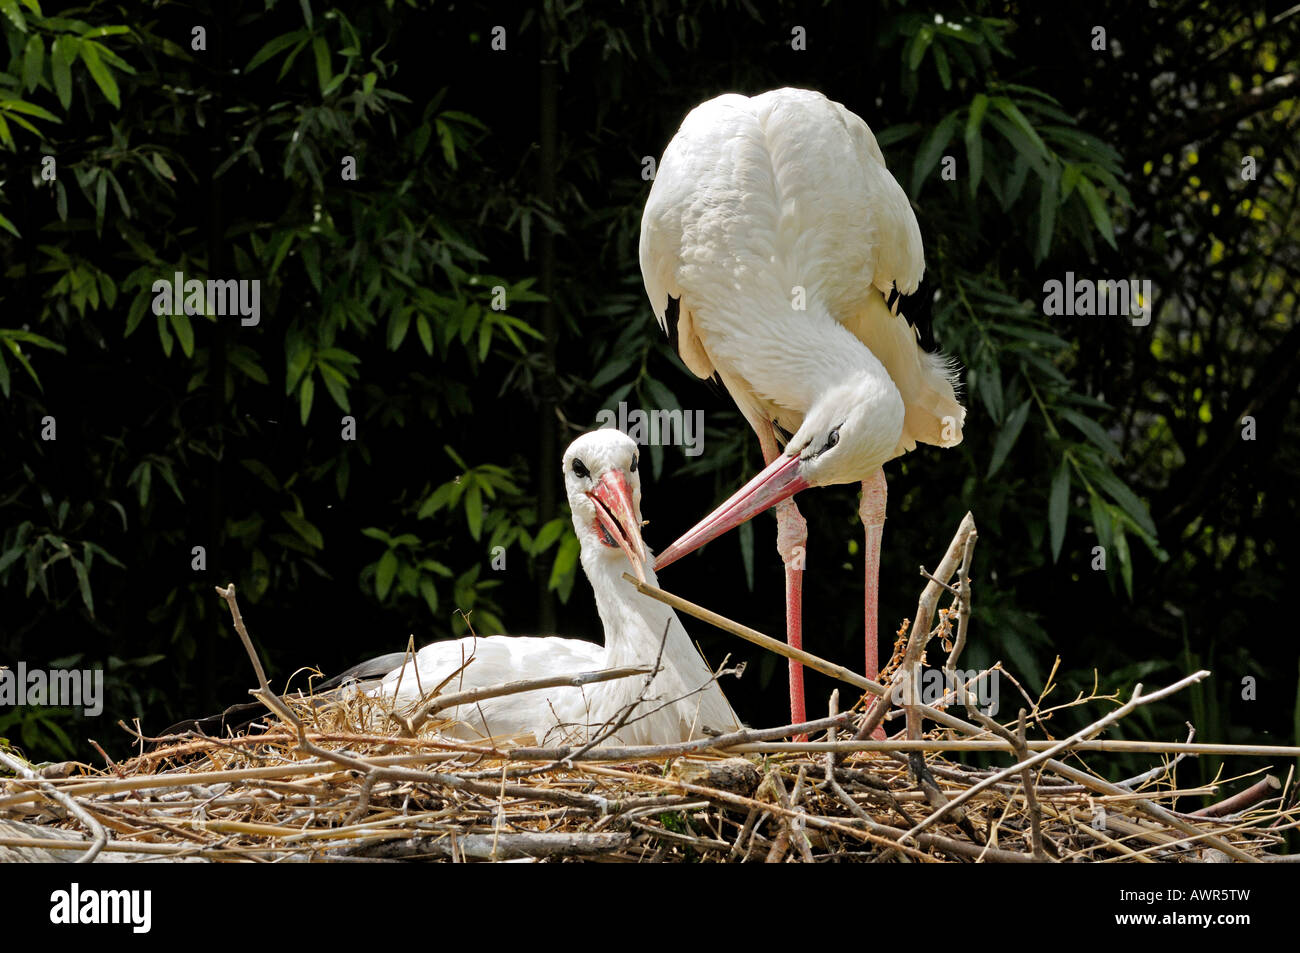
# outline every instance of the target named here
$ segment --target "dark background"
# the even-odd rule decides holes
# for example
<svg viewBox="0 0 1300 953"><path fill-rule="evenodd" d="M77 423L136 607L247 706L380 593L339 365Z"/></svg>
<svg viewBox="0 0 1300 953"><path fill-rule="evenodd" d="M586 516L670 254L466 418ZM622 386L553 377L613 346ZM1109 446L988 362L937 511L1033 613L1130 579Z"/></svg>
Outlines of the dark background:
<svg viewBox="0 0 1300 953"><path fill-rule="evenodd" d="M0 733L35 759L94 758L87 736L118 757L130 747L114 720L140 717L147 732L243 698L253 676L212 587L232 580L277 685L304 664L332 673L366 656L469 631L539 632L601 638L558 483L559 452L607 406L705 410L705 454L647 447L646 540L660 550L759 467L757 443L732 406L686 372L661 339L642 289L636 255L645 156L658 157L687 110L718 93L804 85L843 103L869 122L922 223L938 343L964 365L968 437L952 452L926 447L892 463L881 589L881 638L915 611L919 563L933 568L967 509L980 527L969 667L1001 660L1035 698L1060 657L1050 704L1165 684L1203 666L1215 677L1129 719L1114 735L1209 741L1295 744L1300 716L1295 643L1286 613L1297 564L1297 169L1300 18L1286 4L858 4L643 2L620 4L111 4L0 16L7 57L0 126L0 663L107 668L109 708L94 722L55 708L0 710ZM810 535L804 602L806 648L855 668L861 667L862 559L855 487L803 494ZM776 636L783 634L782 573L770 515L663 573L665 587ZM231 317L155 318L150 283L175 272L262 281L262 324L246 329ZM1043 282L1077 276L1150 279L1155 317L1143 328L1116 317L1045 317ZM786 719L785 664L694 622L687 625L713 663L728 651L752 664L726 691L750 724ZM1109 710L1101 700L1054 716L1059 733ZM831 682L809 678L809 714L823 711ZM1099 767L1122 777L1150 764L1135 755ZM496 284L509 288L505 315L489 307ZM57 182L40 180L43 155L58 160ZM359 180L341 181L340 162L356 156ZM340 440L344 413L357 419L357 440ZM1222 762L1201 757L1191 769L1209 778ZM44 416L57 419L57 441L40 439ZM507 547L506 571L489 568L496 545ZM955 158L955 181L940 178L940 157ZM206 50L191 49L193 27L205 27ZM1020 704L1003 680L1005 718Z"/></svg>

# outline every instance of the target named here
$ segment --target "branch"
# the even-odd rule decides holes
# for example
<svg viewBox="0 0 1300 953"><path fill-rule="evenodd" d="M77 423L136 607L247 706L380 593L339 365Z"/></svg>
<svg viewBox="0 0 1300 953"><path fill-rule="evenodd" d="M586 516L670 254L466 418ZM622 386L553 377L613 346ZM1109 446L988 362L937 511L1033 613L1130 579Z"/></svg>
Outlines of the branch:
<svg viewBox="0 0 1300 953"><path fill-rule="evenodd" d="M974 795L1000 781L1050 759L1126 716L1138 707L1172 694L1209 676L1209 671L1201 670L1166 687L1145 695L1141 694L1141 683L1135 686L1133 697L1128 702L1067 738L1054 744L1049 748L993 775L977 783L954 798L943 810L934 812L909 830L903 838L904 842L940 819L947 812L971 799Z"/></svg>
<svg viewBox="0 0 1300 953"><path fill-rule="evenodd" d="M77 859L76 863L92 863L108 843L107 833L101 824L88 813L69 796L59 791L48 781L43 779L24 764L3 751L0 751L0 761L14 771L15 775L36 783L46 795L69 811L89 832L93 838L93 842L83 855Z"/></svg>
<svg viewBox="0 0 1300 953"><path fill-rule="evenodd" d="M523 680L472 689L446 695L436 695L424 702L414 714L405 718L393 716L402 727L403 734L413 736L430 718L446 709L489 699L553 687L580 687L588 684L630 677L634 675L649 673L652 669L641 667L620 668Z"/></svg>
<svg viewBox="0 0 1300 953"><path fill-rule="evenodd" d="M881 685L850 670L788 645L657 587L640 581L627 572L622 577L643 594L697 618L781 656L797 661L807 667L876 695L883 696L887 690Z"/></svg>

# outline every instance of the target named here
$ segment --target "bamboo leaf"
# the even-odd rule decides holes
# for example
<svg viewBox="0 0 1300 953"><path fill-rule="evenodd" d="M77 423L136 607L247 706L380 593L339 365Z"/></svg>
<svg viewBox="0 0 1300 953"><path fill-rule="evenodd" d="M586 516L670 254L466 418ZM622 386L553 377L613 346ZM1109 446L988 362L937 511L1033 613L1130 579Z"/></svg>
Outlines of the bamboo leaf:
<svg viewBox="0 0 1300 953"><path fill-rule="evenodd" d="M41 107L23 100L11 99L0 99L0 108L13 112L29 115L51 122L60 123L61 121L58 117Z"/></svg>
<svg viewBox="0 0 1300 953"><path fill-rule="evenodd" d="M1035 256L1035 261L1042 261L1048 254L1053 236L1058 205L1058 195L1059 173L1053 166L1049 175L1041 181L1038 222L1038 238Z"/></svg>
<svg viewBox="0 0 1300 953"><path fill-rule="evenodd" d="M76 58L79 42L76 38L64 35L55 38L51 48L51 59L52 79L58 99L65 110L70 109L72 97L71 64Z"/></svg>
<svg viewBox="0 0 1300 953"><path fill-rule="evenodd" d="M577 562L580 546L575 534L570 531L565 537L556 556L548 582L548 589L560 590L565 579L572 575Z"/></svg>
<svg viewBox="0 0 1300 953"><path fill-rule="evenodd" d="M376 595L381 602L385 600L390 590L398 568L398 559L395 552L390 549L379 560L376 573Z"/></svg>
<svg viewBox="0 0 1300 953"><path fill-rule="evenodd" d="M173 330L181 346L183 352L187 358L192 357L194 352L194 335L192 323L189 316L182 312L170 316Z"/></svg>
<svg viewBox="0 0 1300 953"><path fill-rule="evenodd" d="M482 492L479 485L475 483L469 487L464 496L464 507L468 526L471 536L475 541L479 541L481 535L483 519L483 511Z"/></svg>
<svg viewBox="0 0 1300 953"><path fill-rule="evenodd" d="M100 57L98 44L91 41L82 40L79 49L81 57L96 84L109 102L116 108L120 109L121 104L119 88L111 72Z"/></svg>
<svg viewBox="0 0 1300 953"><path fill-rule="evenodd" d="M0 11L14 26L18 31L23 33L27 32L27 27L25 18L16 0L0 0Z"/></svg>
<svg viewBox="0 0 1300 953"><path fill-rule="evenodd" d="M1120 568L1123 582L1128 595L1131 599L1133 595L1133 571L1131 555L1126 536L1122 526L1115 526L1114 542L1115 556Z"/></svg>
<svg viewBox="0 0 1300 953"><path fill-rule="evenodd" d="M1048 512L1050 532L1050 540L1053 562L1058 562L1063 543L1068 515L1068 497L1070 485L1070 464L1068 458L1063 458L1054 477L1050 491Z"/></svg>
<svg viewBox="0 0 1300 953"><path fill-rule="evenodd" d="M1157 530L1145 504L1133 491L1108 469L1100 468L1093 469L1092 476L1093 480L1100 485L1102 489L1116 501L1125 514L1131 518L1138 527L1153 537L1157 537Z"/></svg>
<svg viewBox="0 0 1300 953"><path fill-rule="evenodd" d="M938 162L955 131L957 123L957 113L954 111L945 116L934 128L924 142L916 156L913 167L911 194L915 197L919 193L922 183Z"/></svg>
<svg viewBox="0 0 1300 953"><path fill-rule="evenodd" d="M330 54L327 42L324 38L319 36L313 39L313 50L319 85L323 95L331 81L332 75L330 60Z"/></svg>
<svg viewBox="0 0 1300 953"><path fill-rule="evenodd" d="M1023 428L1028 416L1031 400L1027 399L1011 412L996 439L986 478L991 477L998 471L1011 451Z"/></svg>
<svg viewBox="0 0 1300 953"><path fill-rule="evenodd" d="M300 391L300 416L301 422L304 426L309 419L314 393L314 380L309 376L303 380Z"/></svg>
<svg viewBox="0 0 1300 953"><path fill-rule="evenodd" d="M298 535L313 547L319 549L324 547L323 535L314 525L297 512L287 510L280 513Z"/></svg>
<svg viewBox="0 0 1300 953"><path fill-rule="evenodd" d="M929 26L922 26L915 35L909 47L908 69L915 72L919 66L926 52L933 40L934 34L933 28Z"/></svg>
<svg viewBox="0 0 1300 953"><path fill-rule="evenodd" d="M427 576L421 576L419 584L419 590L427 605L431 614L437 615L439 603L436 586L433 580Z"/></svg>
<svg viewBox="0 0 1300 953"><path fill-rule="evenodd" d="M1088 416L1066 408L1057 408L1060 415L1069 421L1087 437L1091 442L1108 455L1117 459L1121 457L1121 452L1119 447L1100 424Z"/></svg>
<svg viewBox="0 0 1300 953"><path fill-rule="evenodd" d="M951 71L948 57L941 44L933 46L933 54L937 71L943 88L947 90L951 88Z"/></svg>
<svg viewBox="0 0 1300 953"><path fill-rule="evenodd" d="M175 181L176 177L170 166L164 157L159 152L152 152L151 157L152 163L159 173L169 180Z"/></svg>
<svg viewBox="0 0 1300 953"><path fill-rule="evenodd" d="M1103 238L1112 248L1117 248L1110 216L1100 196L1091 180L1082 176L1078 180L1077 189L1084 202L1097 229Z"/></svg>
<svg viewBox="0 0 1300 953"><path fill-rule="evenodd" d="M310 36L305 29L284 34L269 41L261 47L245 67L245 72L250 72L267 61L280 52Z"/></svg>
<svg viewBox="0 0 1300 953"><path fill-rule="evenodd" d="M73 557L70 560L73 566L78 582L80 594L89 614L93 618L95 614L93 597L89 579L88 569L84 562Z"/></svg>

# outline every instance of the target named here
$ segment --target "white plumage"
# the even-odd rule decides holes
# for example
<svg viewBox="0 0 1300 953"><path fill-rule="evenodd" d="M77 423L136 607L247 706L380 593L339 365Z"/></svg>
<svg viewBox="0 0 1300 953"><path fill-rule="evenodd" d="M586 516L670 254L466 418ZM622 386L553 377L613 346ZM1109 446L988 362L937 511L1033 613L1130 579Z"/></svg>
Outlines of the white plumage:
<svg viewBox="0 0 1300 953"><path fill-rule="evenodd" d="M666 743L705 737L704 727L723 732L739 727L739 720L672 609L640 593L621 576L630 566L652 583L656 582L640 532L640 481L637 444L618 430L600 430L578 437L563 457L566 489L579 542L583 569L592 586L605 633L605 646L570 638L497 636L441 641L419 650L413 662L389 673L373 694L401 709L419 701L422 693L432 691L468 658L473 661L442 690L455 692L522 679L630 666L653 666L662 648L661 670L647 690L645 675L583 686L547 689L482 701L444 713L456 723L443 730L450 735L472 739L532 732L540 743L583 743L644 693L647 698L609 741L627 744Z"/></svg>
<svg viewBox="0 0 1300 953"><path fill-rule="evenodd" d="M956 400L947 362L920 349L915 331L885 304L894 287L905 296L916 291L926 270L919 225L903 191L888 171L872 132L858 116L813 90L781 89L750 98L735 94L722 95L691 110L663 155L643 215L639 257L647 293L662 327L670 298L680 299L676 335L681 359L701 379L717 374L755 427L773 421L794 434L831 383L865 378L874 382L870 456L876 465L923 442L949 447L960 442L964 410ZM805 310L796 310L796 287L803 289ZM865 474L819 482L854 482Z"/></svg>
<svg viewBox="0 0 1300 953"><path fill-rule="evenodd" d="M876 675L876 591L885 506L883 463L923 442L946 447L960 443L965 412L955 396L955 372L943 357L926 353L899 306L920 286L925 267L920 227L901 187L890 174L870 128L858 116L817 92L784 88L756 96L722 95L697 107L686 117L661 159L643 216L639 255L645 286L656 315L689 370L704 379L716 375L758 435L768 467L659 556L659 569L770 506L777 506L778 547L787 568L787 638L798 647L801 639L801 583L807 529L790 496L806 487L863 481L862 519L867 532L867 675ZM791 665L792 716L803 719L801 670Z"/></svg>

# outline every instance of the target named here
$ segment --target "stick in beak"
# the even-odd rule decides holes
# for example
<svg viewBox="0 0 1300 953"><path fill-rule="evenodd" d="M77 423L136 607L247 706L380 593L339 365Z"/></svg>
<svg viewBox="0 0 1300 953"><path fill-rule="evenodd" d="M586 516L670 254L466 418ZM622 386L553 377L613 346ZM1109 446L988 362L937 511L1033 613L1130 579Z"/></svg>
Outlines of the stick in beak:
<svg viewBox="0 0 1300 953"><path fill-rule="evenodd" d="M659 570L767 509L789 498L809 485L800 472L801 457L781 455L714 511L661 553L656 560L654 569Z"/></svg>
<svg viewBox="0 0 1300 953"><path fill-rule="evenodd" d="M639 517L635 513L631 490L625 475L620 469L610 469L605 472L598 485L587 494L595 503L597 520L603 530L625 553L636 576L642 583L646 582L645 572L646 550L641 534Z"/></svg>

